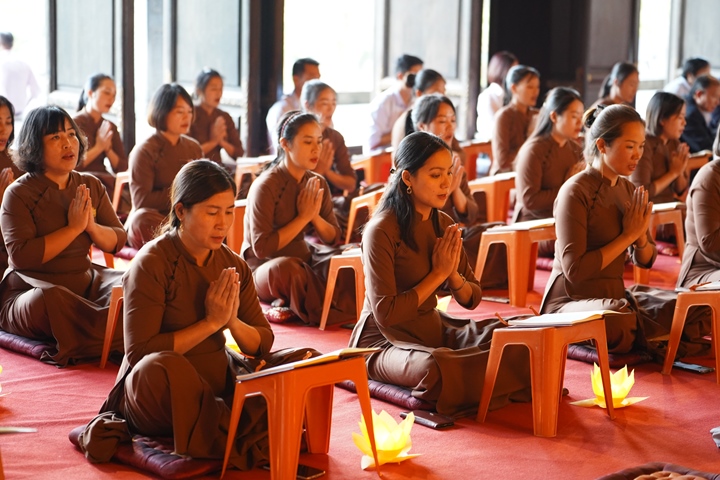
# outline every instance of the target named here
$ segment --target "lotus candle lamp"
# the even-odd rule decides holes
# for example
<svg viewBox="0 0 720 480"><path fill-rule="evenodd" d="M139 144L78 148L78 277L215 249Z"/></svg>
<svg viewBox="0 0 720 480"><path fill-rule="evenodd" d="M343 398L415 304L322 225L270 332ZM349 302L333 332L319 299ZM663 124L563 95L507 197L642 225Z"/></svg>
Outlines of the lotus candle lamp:
<svg viewBox="0 0 720 480"><path fill-rule="evenodd" d="M410 435L414 420L414 416L412 412L399 424L393 417L383 410L378 414L372 411L373 424L378 460L380 465L388 463L398 463L418 455L408 453L412 446ZM363 454L361 461L361 468L365 469L375 466L364 416L359 423L361 433L353 432L353 441Z"/></svg>

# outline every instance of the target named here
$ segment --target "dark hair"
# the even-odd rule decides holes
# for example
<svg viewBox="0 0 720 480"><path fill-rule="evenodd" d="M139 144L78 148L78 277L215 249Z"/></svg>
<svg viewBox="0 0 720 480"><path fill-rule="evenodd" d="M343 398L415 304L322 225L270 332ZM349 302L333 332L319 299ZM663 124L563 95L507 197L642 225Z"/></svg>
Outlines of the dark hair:
<svg viewBox="0 0 720 480"><path fill-rule="evenodd" d="M319 66L319 62L311 58L302 58L295 61L292 68L292 76L300 76L304 74L306 65Z"/></svg>
<svg viewBox="0 0 720 480"><path fill-rule="evenodd" d="M156 128L161 131L167 130L167 117L174 107L178 98L182 98L190 107L194 118L194 105L190 96L184 87L176 83L161 85L154 94L150 102L148 109L148 121L149 125Z"/></svg>
<svg viewBox="0 0 720 480"><path fill-rule="evenodd" d="M697 77L695 81L689 94L692 99L698 91L706 91L711 87L720 85L720 81L712 75L702 75Z"/></svg>
<svg viewBox="0 0 720 480"><path fill-rule="evenodd" d="M198 74L195 80L194 93L195 98L198 98L202 95L208 84L213 78L218 78L222 81L222 77L219 72L211 68L207 67Z"/></svg>
<svg viewBox="0 0 720 480"><path fill-rule="evenodd" d="M419 58L413 55L403 54L396 60L395 71L396 74L404 74L410 70L413 66L420 65L422 66L424 62Z"/></svg>
<svg viewBox="0 0 720 480"><path fill-rule="evenodd" d="M329 89L336 93L334 89L327 84L318 79L314 79L304 83L301 94L301 103L304 107L304 103L306 102L312 107L314 107L318 97L324 90Z"/></svg>
<svg viewBox="0 0 720 480"><path fill-rule="evenodd" d="M606 106L601 105L592 108L586 111L583 117L583 123L586 127L585 144L585 158L587 163L591 163L596 158L601 155L595 141L602 138L608 146L622 135L625 124L635 122L640 122L644 127L645 123L637 111L629 105L621 104Z"/></svg>
<svg viewBox="0 0 720 480"><path fill-rule="evenodd" d="M713 153L714 159L720 159L720 128L717 129L716 137L713 144Z"/></svg>
<svg viewBox="0 0 720 480"><path fill-rule="evenodd" d="M278 123L276 131L278 142L277 156L262 169L262 171L269 169L279 164L285 156L284 151L280 145L280 140L284 138L288 142L292 142L298 133L301 127L307 124L312 123L319 125L317 117L310 113L304 113L298 110L293 110L283 114Z"/></svg>
<svg viewBox="0 0 720 480"><path fill-rule="evenodd" d="M697 73L702 70L709 67L710 65L709 61L704 58L700 57L693 57L686 60L685 61L682 68L682 76L687 80L689 75L692 75L693 77L697 77Z"/></svg>
<svg viewBox="0 0 720 480"><path fill-rule="evenodd" d="M175 211L175 205L182 204L185 209L189 209L215 195L230 190L234 193L232 197L236 197L236 185L234 180L225 168L213 161L201 159L190 162L183 166L173 180L170 190L170 196L171 208L169 213L158 230L158 235L180 227L180 221Z"/></svg>
<svg viewBox="0 0 720 480"><path fill-rule="evenodd" d="M414 88L416 92L423 93L434 85L439 81L445 81L444 77L436 71L431 69L423 69L417 73L414 84Z"/></svg>
<svg viewBox="0 0 720 480"><path fill-rule="evenodd" d="M582 98L576 90L568 87L556 87L549 91L540 113L537 125L531 137L544 136L548 135L552 132L553 124L550 115L553 111L557 115L562 115L575 100L580 101L581 105L583 102Z"/></svg>
<svg viewBox="0 0 720 480"><path fill-rule="evenodd" d="M1 45L6 49L12 49L14 42L14 38L11 32L0 32L0 45Z"/></svg>
<svg viewBox="0 0 720 480"><path fill-rule="evenodd" d="M12 131L9 137L6 145L5 150L8 150L12 143L15 137L14 123L14 119L15 113L14 107L10 101L4 96L0 95L0 107L6 106L9 110L11 121Z"/></svg>
<svg viewBox="0 0 720 480"><path fill-rule="evenodd" d="M89 77L86 81L83 89L81 92L78 104L77 111L83 110L87 104L89 100L87 92L94 91L99 88L102 82L106 80L114 81L112 77L108 75L102 73L98 73Z"/></svg>
<svg viewBox="0 0 720 480"><path fill-rule="evenodd" d="M487 79L488 84L495 83L504 87L506 77L508 72L513 65L518 62L517 56L508 51L499 51L492 56L489 62L488 68Z"/></svg>
<svg viewBox="0 0 720 480"><path fill-rule="evenodd" d="M44 160L44 136L66 130L64 122L69 121L71 128L75 131L79 144L78 156L76 165L80 165L84 157L87 146L85 137L71 116L62 108L55 106L43 106L30 111L25 120L18 138L18 149L15 154L14 163L22 170L29 173L41 173L45 171Z"/></svg>
<svg viewBox="0 0 720 480"><path fill-rule="evenodd" d="M417 132L419 124L427 124L433 121L437 116L441 104L446 104L450 106L455 114L455 108L451 100L447 97L437 93L420 97L414 106L413 106L411 115L414 128Z"/></svg>
<svg viewBox="0 0 720 480"><path fill-rule="evenodd" d="M638 69L634 64L626 62L617 62L613 67L609 75L606 76L600 88L598 98L602 99L609 96L612 86L615 81L619 84L621 84L632 74L638 73Z"/></svg>
<svg viewBox="0 0 720 480"><path fill-rule="evenodd" d="M411 133L400 142L395 155L395 169L389 180L378 206L377 212L390 211L396 215L402 241L412 249L417 251L418 247L413 235L411 227L416 214L413 201L402 178L402 172L406 170L413 175L424 165L431 156L440 151L445 150L450 154L450 147L440 138L432 134L420 131ZM435 223L436 235L442 236L439 225ZM437 223L437 215L434 211L433 216Z"/></svg>
<svg viewBox="0 0 720 480"><path fill-rule="evenodd" d="M658 91L653 95L648 104L646 114L646 133L653 136L659 136L663 131L663 127L660 122L680 113L685 102L683 99L674 94L666 92Z"/></svg>
<svg viewBox="0 0 720 480"><path fill-rule="evenodd" d="M508 71L505 81L505 99L504 104L506 105L512 100L512 95L511 86L519 84L523 80L528 77L535 77L539 79L540 77L539 71L532 67L524 65L516 65Z"/></svg>

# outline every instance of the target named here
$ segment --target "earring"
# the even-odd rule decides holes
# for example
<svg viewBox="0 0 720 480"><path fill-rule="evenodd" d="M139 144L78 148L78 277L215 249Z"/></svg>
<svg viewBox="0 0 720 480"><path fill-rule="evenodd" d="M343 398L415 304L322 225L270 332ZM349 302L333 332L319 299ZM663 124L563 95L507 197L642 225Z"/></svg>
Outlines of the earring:
<svg viewBox="0 0 720 480"><path fill-rule="evenodd" d="M406 190L408 195L411 195L412 193L412 186L410 185L408 185L407 190Z"/></svg>

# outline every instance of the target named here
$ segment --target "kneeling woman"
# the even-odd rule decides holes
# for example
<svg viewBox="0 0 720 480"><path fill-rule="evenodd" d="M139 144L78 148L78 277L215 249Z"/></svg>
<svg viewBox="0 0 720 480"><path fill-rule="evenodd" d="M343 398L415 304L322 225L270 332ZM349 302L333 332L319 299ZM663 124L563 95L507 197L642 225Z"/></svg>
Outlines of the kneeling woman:
<svg viewBox="0 0 720 480"><path fill-rule="evenodd" d="M263 301L283 304L306 323L320 323L329 258L341 251L333 246L339 239L340 229L334 213L330 189L324 177L312 171L317 166L323 147L323 136L320 124L314 114L291 111L281 117L278 133L279 144L278 155L252 185L248 193L243 244L241 254L253 271L259 298ZM329 319L331 323L352 320L354 308L354 295L344 295L345 305L342 309L331 309ZM305 236L311 227L322 244L311 241ZM350 290L337 287L337 293Z"/></svg>
<svg viewBox="0 0 720 480"><path fill-rule="evenodd" d="M223 167L209 160L200 160L184 166L175 178L171 190L172 208L161 235L145 246L134 259L123 281L125 296L125 356L115 386L100 412L117 412L126 419L130 432L153 436L174 436L175 453L198 458L223 458L235 375L248 372L226 351L223 331L227 327L243 353L257 357L267 354L273 343L273 333L259 306L250 268L223 243L234 217L235 183ZM247 469L266 458L267 430L264 405L250 401L244 409L232 462L238 468Z"/></svg>
<svg viewBox="0 0 720 480"><path fill-rule="evenodd" d="M363 233L362 252L367 288L362 315L352 334L350 345L360 347L379 347L383 350L368 358L368 377L378 381L410 388L414 396L435 403L438 412L450 415L464 414L477 409L493 330L501 325L497 320L476 321L454 319L436 309L436 291L443 287L451 291L456 301L471 311L481 301L481 290L464 253L459 228L442 210L448 198L452 181L453 163L450 148L439 138L426 132L415 132L401 141L396 157L396 171L392 177L376 211ZM529 400L529 361L526 347L506 347L499 378L503 380L495 386L492 407L496 408L512 400Z"/></svg>
<svg viewBox="0 0 720 480"><path fill-rule="evenodd" d="M86 145L75 122L65 111L57 107L41 107L28 114L19 137L16 164L26 173L8 187L3 198L0 225L11 268L0 283L0 328L7 332L33 339L55 341L57 350L44 353L43 360L63 367L76 360L86 360L99 357L102 349L109 299L112 286L120 283L121 272L92 264L88 252L92 244L105 252L113 253L125 245L126 235L111 205L103 184L94 176L74 171L84 157ZM113 347L122 349L122 339L118 333Z"/></svg>
<svg viewBox="0 0 720 480"><path fill-rule="evenodd" d="M635 187L626 177L632 173L641 158L645 141L644 121L632 107L625 105L613 105L608 107L595 107L585 113L586 138L585 157L590 167L568 180L559 191L554 211L557 237L553 270L547 285L541 309L543 313L606 309L622 312L606 318L606 329L609 352L626 353L633 349L654 351L657 344L654 340L669 333L676 297L676 293L637 285L626 291L623 280L625 258L628 251L634 263L648 269L654 262L657 252L648 230L652 204L644 187ZM686 323L686 333L695 331L684 345L695 344L695 354L703 349L701 337L709 331L710 319L705 310L699 310Z"/></svg>

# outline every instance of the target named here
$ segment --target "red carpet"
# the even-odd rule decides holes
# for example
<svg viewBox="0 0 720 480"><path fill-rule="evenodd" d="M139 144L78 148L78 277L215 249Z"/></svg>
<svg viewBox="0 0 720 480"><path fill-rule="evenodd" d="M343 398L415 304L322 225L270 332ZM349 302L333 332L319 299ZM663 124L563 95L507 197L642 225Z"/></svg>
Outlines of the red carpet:
<svg viewBox="0 0 720 480"><path fill-rule="evenodd" d="M571 406L568 402L593 396L589 379L591 366L568 359L565 383L571 394L564 398L560 408L557 438L547 439L532 436L531 404L517 404L489 413L486 423L478 424L472 418L461 419L450 430L436 431L415 424L412 434L413 446L411 452L423 455L399 465L389 465L382 468L385 479L467 479L512 478L593 479L605 474L651 461L670 462L709 472L720 472L720 454L708 431L720 424L720 386L716 385L714 375L700 375L679 371L666 378L659 373L660 365L646 364L635 368L636 383L630 395L650 397L641 403L617 411L617 418L612 422L600 408L589 409ZM29 358L0 350L0 382L6 395L0 398L0 425L36 427L39 432L31 434L0 435L0 446L6 477L10 479L59 477L69 479L130 478L149 478L136 470L117 464L90 465L68 440L67 433L94 415L114 382L117 366L100 371L94 364L60 370ZM336 387L330 455L303 455L300 461L327 470L327 479L377 479L373 471L364 472L359 469L360 454L352 442L351 432L359 430L360 409L354 395ZM292 345L309 346L326 351L346 346L350 331L332 326L326 332L298 325L276 325L276 349ZM652 285L670 287L677 272L676 258L660 256L651 277ZM497 311L504 315L527 312L501 303L483 302L473 317L484 318ZM530 302L538 307L549 272L538 271ZM262 470L244 473L230 471L226 479L269 479L269 473ZM373 399L375 411L384 409L397 418L400 408ZM451 303L450 311L456 314L469 313ZM714 359L702 359L697 362L714 366ZM485 292L499 296L505 292Z"/></svg>

